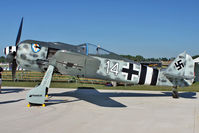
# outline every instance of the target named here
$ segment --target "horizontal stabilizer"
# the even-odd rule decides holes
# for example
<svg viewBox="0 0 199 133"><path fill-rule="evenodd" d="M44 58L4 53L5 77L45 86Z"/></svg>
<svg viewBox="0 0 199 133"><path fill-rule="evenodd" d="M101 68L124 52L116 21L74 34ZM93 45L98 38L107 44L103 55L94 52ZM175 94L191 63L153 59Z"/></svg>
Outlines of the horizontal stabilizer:
<svg viewBox="0 0 199 133"><path fill-rule="evenodd" d="M182 79L191 80L195 78L195 76L184 76L176 75L172 74L164 73L165 76L171 78L175 78Z"/></svg>

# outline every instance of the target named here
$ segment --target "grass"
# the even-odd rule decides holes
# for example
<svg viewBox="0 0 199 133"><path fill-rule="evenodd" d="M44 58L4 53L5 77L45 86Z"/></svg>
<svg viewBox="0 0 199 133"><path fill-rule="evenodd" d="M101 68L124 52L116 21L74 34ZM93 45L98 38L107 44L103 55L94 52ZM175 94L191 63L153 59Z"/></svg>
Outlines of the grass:
<svg viewBox="0 0 199 133"><path fill-rule="evenodd" d="M100 89L115 90L141 90L158 91L171 91L172 87L164 86L153 86L141 85L123 86L112 87L108 87L104 85L97 84L93 84L77 83L72 83L56 82L52 82L50 87L53 88L70 88L87 87L92 87L96 89ZM17 82L7 81L3 81L2 84L3 87L7 86L24 87L33 87L40 83L41 82ZM179 91L197 92L199 92L199 83L196 83L191 86L182 88L180 87L179 86Z"/></svg>
<svg viewBox="0 0 199 133"><path fill-rule="evenodd" d="M107 82L102 80L90 79L80 78L80 80L78 80L71 76L64 75L54 74L52 80L55 82L52 82L50 87L53 88L69 88L88 87L92 87L98 89L125 90L142 90L161 91L171 91L172 87L164 86L154 86L138 85L126 86L108 87L104 85L102 85L106 83ZM11 76L11 71L4 71L3 74L3 80L2 86L6 86L25 87L33 87L40 83L39 81L41 81L43 77L44 73L36 72L21 71L17 71L17 73L16 75L18 80L17 82L13 82ZM186 91L199 92L199 83L196 83L191 86L182 88L179 88L179 91ZM94 83L98 83L99 84L94 84ZM77 80L77 84L76 82Z"/></svg>

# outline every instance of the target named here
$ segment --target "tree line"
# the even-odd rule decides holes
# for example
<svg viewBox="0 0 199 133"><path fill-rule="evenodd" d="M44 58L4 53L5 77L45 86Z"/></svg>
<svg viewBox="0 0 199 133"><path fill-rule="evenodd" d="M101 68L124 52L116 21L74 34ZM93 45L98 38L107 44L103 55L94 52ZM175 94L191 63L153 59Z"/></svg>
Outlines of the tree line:
<svg viewBox="0 0 199 133"><path fill-rule="evenodd" d="M164 57L160 58L144 58L143 56L139 55L134 56L128 55L121 55L122 57L132 60L139 62L145 61L148 62L152 62L167 61L174 60L175 58L174 57L168 58Z"/></svg>
<svg viewBox="0 0 199 133"><path fill-rule="evenodd" d="M4 56L1 56L0 59L0 63L6 63L7 62Z"/></svg>
<svg viewBox="0 0 199 133"><path fill-rule="evenodd" d="M143 56L139 55L134 56L128 55L121 55L122 57L132 60L139 62L145 61L148 62L152 62L167 61L171 61L175 59L175 57L168 58L164 57L160 58L144 58ZM196 55L191 57L194 59L195 59L199 57L199 55Z"/></svg>

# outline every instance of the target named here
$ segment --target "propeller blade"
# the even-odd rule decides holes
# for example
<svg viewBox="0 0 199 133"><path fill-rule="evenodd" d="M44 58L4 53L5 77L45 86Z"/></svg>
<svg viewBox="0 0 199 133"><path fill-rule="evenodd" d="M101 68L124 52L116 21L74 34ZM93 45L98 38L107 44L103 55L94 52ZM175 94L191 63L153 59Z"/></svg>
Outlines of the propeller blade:
<svg viewBox="0 0 199 133"><path fill-rule="evenodd" d="M13 53L12 69L12 80L15 81L16 77L16 71L17 67L16 58L16 52L18 51L14 52ZM20 25L17 36L15 46L17 46L20 41L22 31L23 21L23 17L22 17Z"/></svg>
<svg viewBox="0 0 199 133"><path fill-rule="evenodd" d="M16 77L16 72L17 66L16 59L13 59L12 66L12 80L15 81Z"/></svg>
<svg viewBox="0 0 199 133"><path fill-rule="evenodd" d="M20 25L17 36L15 46L17 46L20 41L22 31L23 21L23 17L22 17Z"/></svg>

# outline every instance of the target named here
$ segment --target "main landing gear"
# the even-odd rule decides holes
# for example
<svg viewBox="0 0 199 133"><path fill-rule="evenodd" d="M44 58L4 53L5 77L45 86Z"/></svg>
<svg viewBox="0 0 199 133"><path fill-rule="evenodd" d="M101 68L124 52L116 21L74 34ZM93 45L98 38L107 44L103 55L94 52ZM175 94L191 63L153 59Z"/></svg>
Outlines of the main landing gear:
<svg viewBox="0 0 199 133"><path fill-rule="evenodd" d="M44 76L40 85L34 88L29 91L26 98L29 103L27 106L28 107L30 107L34 105L43 105L41 106L45 107L45 99L48 95L48 88L49 88L52 77L53 72L54 68L54 66L50 65L49 66Z"/></svg>
<svg viewBox="0 0 199 133"><path fill-rule="evenodd" d="M175 98L179 98L178 89L177 91L177 86L174 86L172 89L172 97Z"/></svg>

